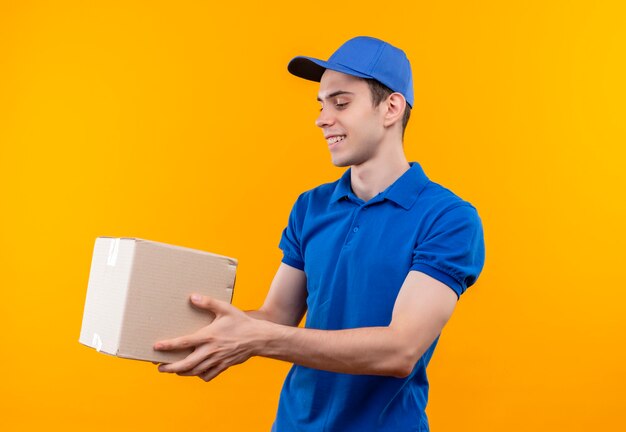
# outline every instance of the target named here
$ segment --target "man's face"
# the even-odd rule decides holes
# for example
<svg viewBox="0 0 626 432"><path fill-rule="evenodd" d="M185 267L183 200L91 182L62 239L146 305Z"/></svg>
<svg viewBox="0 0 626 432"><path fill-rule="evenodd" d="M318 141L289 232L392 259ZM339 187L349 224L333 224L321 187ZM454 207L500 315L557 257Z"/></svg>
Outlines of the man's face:
<svg viewBox="0 0 626 432"><path fill-rule="evenodd" d="M383 123L382 104L374 108L369 87L366 82L353 76L330 70L326 70L321 78L318 99L323 107L315 124L322 129L330 151L333 164L342 167L346 166L359 165L373 158L379 149L379 144L383 138L385 129Z"/></svg>

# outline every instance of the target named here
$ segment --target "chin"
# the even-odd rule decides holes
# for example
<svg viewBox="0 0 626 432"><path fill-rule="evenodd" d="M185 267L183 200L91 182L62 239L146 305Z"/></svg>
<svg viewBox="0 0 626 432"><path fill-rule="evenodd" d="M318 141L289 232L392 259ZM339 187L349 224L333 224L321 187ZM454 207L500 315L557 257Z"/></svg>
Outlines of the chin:
<svg viewBox="0 0 626 432"><path fill-rule="evenodd" d="M344 160L332 158L332 162L334 166L339 167L348 167L352 165L350 162L351 161L346 161Z"/></svg>
<svg viewBox="0 0 626 432"><path fill-rule="evenodd" d="M348 156L343 158L336 154L332 155L331 153L332 162L334 166L341 167L350 167L360 165L366 162L370 159L367 155L361 154Z"/></svg>
<svg viewBox="0 0 626 432"><path fill-rule="evenodd" d="M330 154L333 165L337 167L349 167L353 165L355 161L355 157L348 152L342 151L346 149L337 149L340 151L331 152Z"/></svg>

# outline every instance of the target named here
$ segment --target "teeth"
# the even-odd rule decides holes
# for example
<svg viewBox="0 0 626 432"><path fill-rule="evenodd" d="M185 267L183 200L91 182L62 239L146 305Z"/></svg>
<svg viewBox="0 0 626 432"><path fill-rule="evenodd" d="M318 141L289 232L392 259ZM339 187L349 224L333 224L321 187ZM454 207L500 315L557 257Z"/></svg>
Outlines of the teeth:
<svg viewBox="0 0 626 432"><path fill-rule="evenodd" d="M342 140L346 137L342 135L343 136L336 136L328 138L328 141L327 139L328 144L333 144Z"/></svg>

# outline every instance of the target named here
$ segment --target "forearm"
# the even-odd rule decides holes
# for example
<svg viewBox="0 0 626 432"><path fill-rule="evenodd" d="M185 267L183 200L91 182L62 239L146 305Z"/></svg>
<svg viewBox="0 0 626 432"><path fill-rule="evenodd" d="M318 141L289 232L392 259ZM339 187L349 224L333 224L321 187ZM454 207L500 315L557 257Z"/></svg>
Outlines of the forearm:
<svg viewBox="0 0 626 432"><path fill-rule="evenodd" d="M298 325L300 319L288 314L282 313L282 314L275 311L264 309L266 308L261 308L256 310L250 310L244 311L246 315L257 320L268 321L272 323L278 324L286 326L293 326Z"/></svg>
<svg viewBox="0 0 626 432"><path fill-rule="evenodd" d="M259 310L247 310L246 309L245 314L255 319L269 321L276 322L271 319L271 318L265 311Z"/></svg>
<svg viewBox="0 0 626 432"><path fill-rule="evenodd" d="M329 331L284 326L271 323L262 323L259 339L254 345L254 355L282 360L312 368L342 373L395 376L400 377L407 376L430 343L409 342L400 332L391 327L374 327Z"/></svg>
<svg viewBox="0 0 626 432"><path fill-rule="evenodd" d="M306 285L306 277L303 271L294 268L281 263L272 283L270 289L263 305L257 310L251 310L244 312L250 317L255 319L267 321L288 326L297 326L302 319L306 310L306 298L307 294Z"/></svg>
<svg viewBox="0 0 626 432"><path fill-rule="evenodd" d="M330 331L298 328L289 323L284 327L280 321L259 321L253 328L250 347L252 354L286 361L313 368L342 373L396 376L401 377L410 374L416 363L441 332L455 307L457 298L453 290L442 283L420 272L410 272L397 298L390 325L386 327L370 327Z"/></svg>

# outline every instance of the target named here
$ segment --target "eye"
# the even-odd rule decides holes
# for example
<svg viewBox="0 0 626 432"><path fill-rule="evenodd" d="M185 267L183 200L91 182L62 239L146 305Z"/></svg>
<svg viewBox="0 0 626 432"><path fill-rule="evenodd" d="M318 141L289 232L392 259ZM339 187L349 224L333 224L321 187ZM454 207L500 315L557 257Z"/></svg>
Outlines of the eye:
<svg viewBox="0 0 626 432"><path fill-rule="evenodd" d="M335 106L340 109L346 108L345 107L349 104L346 102L344 103L336 103Z"/></svg>

